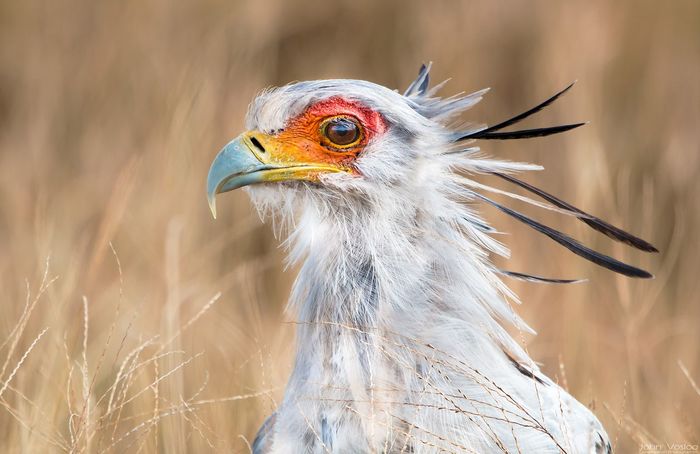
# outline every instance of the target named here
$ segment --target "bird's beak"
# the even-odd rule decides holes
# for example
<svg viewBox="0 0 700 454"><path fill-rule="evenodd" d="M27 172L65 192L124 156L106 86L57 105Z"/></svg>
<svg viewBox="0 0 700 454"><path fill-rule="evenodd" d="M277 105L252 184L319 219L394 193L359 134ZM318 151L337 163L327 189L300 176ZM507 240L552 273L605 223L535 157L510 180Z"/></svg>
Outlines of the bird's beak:
<svg viewBox="0 0 700 454"><path fill-rule="evenodd" d="M218 153L209 170L207 182L207 192L209 204L212 214L216 218L215 198L217 194L227 192L245 186L258 183L296 180L317 181L319 173L336 172L344 170L331 164L311 162L306 152L307 144L297 141L281 140L275 136L255 131L250 131L240 135L229 143Z"/></svg>

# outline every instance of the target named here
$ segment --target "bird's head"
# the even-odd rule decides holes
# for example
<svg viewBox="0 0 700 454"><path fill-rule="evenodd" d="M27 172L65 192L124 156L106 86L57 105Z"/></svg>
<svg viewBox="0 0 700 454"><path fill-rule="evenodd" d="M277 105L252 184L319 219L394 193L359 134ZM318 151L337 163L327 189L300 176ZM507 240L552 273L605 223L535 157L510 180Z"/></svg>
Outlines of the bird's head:
<svg viewBox="0 0 700 454"><path fill-rule="evenodd" d="M410 187L415 191L420 184L420 173L443 143L449 142L448 132L441 124L421 114L421 105L397 92L373 83L354 80L323 80L297 83L265 91L254 100L249 109L246 124L248 130L227 144L219 153L211 166L208 178L208 195L211 209L215 214L215 195L248 185L257 185L249 191L256 202L273 203L289 199L290 194L306 194L319 201L335 201L359 198L371 202L387 196L387 190L407 196L401 187Z"/></svg>

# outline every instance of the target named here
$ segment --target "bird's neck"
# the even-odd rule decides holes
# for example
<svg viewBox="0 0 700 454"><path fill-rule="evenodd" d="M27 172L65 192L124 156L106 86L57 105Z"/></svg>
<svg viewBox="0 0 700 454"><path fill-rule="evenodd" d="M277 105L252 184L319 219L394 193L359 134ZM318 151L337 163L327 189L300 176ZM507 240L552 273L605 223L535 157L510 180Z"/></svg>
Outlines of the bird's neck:
<svg viewBox="0 0 700 454"><path fill-rule="evenodd" d="M512 324L524 331L530 330L511 308L507 300L512 294L494 273L487 251L497 251L500 245L473 225L479 220L469 208L444 195L444 191L423 183L420 187L426 189L382 194L382 201L362 204L362 200L344 204L339 202L331 206L308 203L290 238L292 261L303 261L290 301L290 307L300 324L298 340L301 348L320 324L332 324L361 329L376 329L400 332L407 330L429 332L445 323L472 331L474 335L506 346L508 350L520 350L501 325ZM407 197L407 192L422 194L419 199ZM465 217L473 220L464 224Z"/></svg>
<svg viewBox="0 0 700 454"><path fill-rule="evenodd" d="M430 278L435 265L424 251L428 226L421 225L420 210L405 206L379 213L355 211L327 213L312 209L304 213L294 239L296 248L291 253L305 256L292 296L292 304L298 311L299 321L307 324L330 323L372 329L386 325L388 319L398 310L405 308L407 303L419 304L429 297Z"/></svg>
<svg viewBox="0 0 700 454"><path fill-rule="evenodd" d="M291 307L298 320L296 359L285 396L284 411L297 415L301 405L304 412L333 427L353 423L359 433L380 433L360 421L373 421L379 414L393 414L392 402L412 399L425 389L425 377L434 365L434 356L458 369L490 370L496 358L504 359L503 350L515 358L525 354L500 325L503 320L519 321L502 297L500 282L493 275L485 253L477 243L487 241L473 232L464 232L457 221L470 214L462 207L428 194L424 203L402 203L398 200L388 200L385 208L379 211L320 209L311 204L301 217L291 238L291 259L304 260L291 297ZM360 416L351 422L344 415L345 402L353 402L352 409ZM439 392L456 393L449 383L452 377L440 384Z"/></svg>

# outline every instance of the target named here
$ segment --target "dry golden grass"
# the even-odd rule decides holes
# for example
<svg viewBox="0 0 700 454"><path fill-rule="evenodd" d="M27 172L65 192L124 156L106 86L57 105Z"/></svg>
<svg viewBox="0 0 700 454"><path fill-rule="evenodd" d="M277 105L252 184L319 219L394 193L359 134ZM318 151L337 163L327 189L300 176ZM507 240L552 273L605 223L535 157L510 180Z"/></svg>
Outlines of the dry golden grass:
<svg viewBox="0 0 700 454"><path fill-rule="evenodd" d="M655 281L630 280L596 269L490 210L486 214L499 228L513 233L504 240L513 248L512 269L559 276L589 277L589 283L565 288L512 283L526 304L518 309L540 334L524 340L531 354L578 398L594 407L620 452L638 452L640 443L698 442L700 435L700 278L700 151L697 131L700 109L700 1L556 2L382 2L188 1L130 0L119 2L7 0L0 2L0 370L0 452L248 452L247 442L281 395L289 368L294 329L282 311L295 270L283 271L283 251L253 213L243 193L230 194L220 200L220 220L211 220L204 195L205 172L218 148L241 130L246 104L261 87L301 79L350 76L404 88L422 61L433 60L436 80L452 77L448 92L493 87L486 100L467 115L470 120L491 122L540 100L577 78L577 88L536 120L541 124L590 119L589 126L561 137L484 146L493 155L545 164L547 171L527 179L654 242L663 252L655 257L634 253L553 214L540 215L587 242L654 271Z"/></svg>

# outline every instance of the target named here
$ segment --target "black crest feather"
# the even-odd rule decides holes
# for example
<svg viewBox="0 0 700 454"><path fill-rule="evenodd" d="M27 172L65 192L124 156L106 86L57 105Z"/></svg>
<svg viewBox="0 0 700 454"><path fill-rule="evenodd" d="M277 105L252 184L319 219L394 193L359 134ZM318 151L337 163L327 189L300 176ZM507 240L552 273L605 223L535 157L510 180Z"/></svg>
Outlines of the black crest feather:
<svg viewBox="0 0 700 454"><path fill-rule="evenodd" d="M580 283L585 281L585 279L568 279L550 278L532 275L523 273L515 272L507 270L500 269L496 271L500 274L519 280L530 282L540 283L557 284L571 284Z"/></svg>
<svg viewBox="0 0 700 454"><path fill-rule="evenodd" d="M430 78L429 76L430 68L430 64L422 64L419 70L418 76L409 86L404 93L404 96L421 95L425 94L428 87Z"/></svg>
<svg viewBox="0 0 700 454"><path fill-rule="evenodd" d="M497 172L491 173L528 191L535 194L556 206L582 215L577 218L595 230L600 232L609 237L643 251L648 252L658 252L658 249L646 241L608 223L597 217L593 216L566 202L540 189L510 175Z"/></svg>
<svg viewBox="0 0 700 454"><path fill-rule="evenodd" d="M566 248L572 252L595 264L626 276L640 278L651 278L654 276L646 271L627 264L601 253L595 251L587 247L570 237L556 230L542 224L530 218L519 212L504 206L478 193L472 192L474 196L493 206L503 212L543 234Z"/></svg>
<svg viewBox="0 0 700 454"><path fill-rule="evenodd" d="M509 119L487 128L459 135L454 140L455 142L470 139L495 140L500 140L519 139L546 136L561 133L576 128L586 123L578 123L549 127L522 130L506 132L497 132L507 127L521 121L545 108L569 90L575 84L573 83L536 106Z"/></svg>

